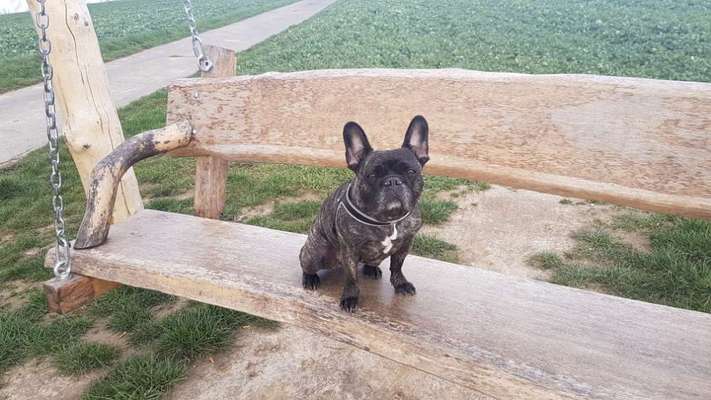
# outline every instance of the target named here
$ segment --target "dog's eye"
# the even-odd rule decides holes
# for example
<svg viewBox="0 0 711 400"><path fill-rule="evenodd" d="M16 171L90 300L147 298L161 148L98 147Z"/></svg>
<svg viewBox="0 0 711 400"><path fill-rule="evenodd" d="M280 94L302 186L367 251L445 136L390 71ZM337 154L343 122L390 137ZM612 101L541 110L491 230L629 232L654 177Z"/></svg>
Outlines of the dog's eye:
<svg viewBox="0 0 711 400"><path fill-rule="evenodd" d="M413 169L409 169L407 172L409 173L407 174L414 174L417 172Z"/></svg>

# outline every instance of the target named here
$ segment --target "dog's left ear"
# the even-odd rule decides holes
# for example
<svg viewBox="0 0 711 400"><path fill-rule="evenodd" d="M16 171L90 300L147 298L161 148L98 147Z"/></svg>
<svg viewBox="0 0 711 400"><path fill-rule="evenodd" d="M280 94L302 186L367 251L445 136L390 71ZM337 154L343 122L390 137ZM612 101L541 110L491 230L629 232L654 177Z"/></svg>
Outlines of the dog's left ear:
<svg viewBox="0 0 711 400"><path fill-rule="evenodd" d="M428 151L428 124L424 117L417 115L412 120L407 130L402 147L407 148L413 151L422 166L429 160Z"/></svg>

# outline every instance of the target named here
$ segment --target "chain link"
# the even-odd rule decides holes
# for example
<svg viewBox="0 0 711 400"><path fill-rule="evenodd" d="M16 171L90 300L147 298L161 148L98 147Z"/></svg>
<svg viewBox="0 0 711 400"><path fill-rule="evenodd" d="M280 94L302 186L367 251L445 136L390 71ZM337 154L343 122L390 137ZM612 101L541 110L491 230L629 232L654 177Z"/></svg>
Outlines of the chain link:
<svg viewBox="0 0 711 400"><path fill-rule="evenodd" d="M37 26L40 31L38 43L39 52L42 58L41 69L43 81L45 112L47 126L48 148L51 171L49 179L52 189L52 201L56 241L56 258L53 270L56 278L65 279L71 275L70 251L70 244L66 237L64 215L64 202L61 194L62 180L60 169L59 138L59 131L57 125L54 88L52 84L53 70L49 58L52 48L51 43L46 33L49 27L49 19L45 6L46 0L36 0L40 7L40 11L35 18Z"/></svg>
<svg viewBox="0 0 711 400"><path fill-rule="evenodd" d="M193 9L192 0L184 0L184 8L189 27L191 33L193 52L198 61L199 69L204 72L208 72L212 69L213 65L212 61L204 53L203 45L197 29L197 24L194 16L192 10Z"/></svg>

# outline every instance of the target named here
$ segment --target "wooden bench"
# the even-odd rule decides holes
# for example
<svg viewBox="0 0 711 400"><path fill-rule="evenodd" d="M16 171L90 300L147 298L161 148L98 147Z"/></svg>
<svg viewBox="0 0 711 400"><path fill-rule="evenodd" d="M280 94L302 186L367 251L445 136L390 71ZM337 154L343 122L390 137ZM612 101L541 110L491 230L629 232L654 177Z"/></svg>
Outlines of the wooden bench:
<svg viewBox="0 0 711 400"><path fill-rule="evenodd" d="M340 278L336 272L322 275L323 288L314 294L301 289L298 253L305 236L233 223L144 209L108 231L113 197L99 194L115 192L122 174L137 159L170 149L173 156L194 156L228 160L343 166L340 130L346 120L357 120L367 128L377 149L398 145L405 123L415 112L427 116L431 129L431 159L426 172L475 179L535 190L606 201L646 209L707 218L711 216L711 154L708 132L711 121L711 85L704 84L583 76L533 76L466 71L348 70L180 80L169 87L168 127L127 140L96 168L87 213L76 243L73 259L74 271L81 275L146 288L248 312L315 331L481 393L481 398L697 399L711 397L711 316L548 284L413 256L406 260L408 275L419 291L413 298L396 297L388 284L367 281L361 283L365 301L354 316L338 310ZM203 182L204 187L224 187L224 173Z"/></svg>
<svg viewBox="0 0 711 400"><path fill-rule="evenodd" d="M47 30L54 47L51 57L65 136L88 195L87 210L72 255L74 278L48 284L58 310L67 310L119 283L142 287L236 309L304 327L470 389L482 399L711 399L711 315L633 301L411 256L404 267L418 290L417 297L397 298L388 283L363 281L363 305L354 316L338 310L338 273L324 274L322 289L315 293L302 290L297 255L304 236L205 218L144 210L131 165L142 158L170 150L172 155L197 157L195 210L202 216L216 219L224 205L225 178L229 160L279 162L342 167L341 126L350 119L364 124L377 148L399 145L404 124L415 114L425 114L431 127L431 158L427 173L461 177L695 217L711 218L711 84L584 76L536 76L452 70L424 71L363 70L325 71L233 77L235 53L214 47L207 50L216 67L202 79L179 81L169 87L168 127L124 141L90 16L84 1L60 0L45 4L50 15L59 17ZM28 3L36 15L39 4Z"/></svg>
<svg viewBox="0 0 711 400"><path fill-rule="evenodd" d="M482 269L411 256L406 261L406 274L419 290L415 297L396 296L388 281L361 280L362 305L354 315L342 312L337 304L343 284L338 272L322 275L322 286L316 293L302 289L298 252L306 236L246 225L145 209L111 229L109 240L100 247L73 252L74 271L83 275L154 290L243 311L304 328L393 360L481 393L481 399L707 399L711 393L711 315L656 305L504 275Z"/></svg>

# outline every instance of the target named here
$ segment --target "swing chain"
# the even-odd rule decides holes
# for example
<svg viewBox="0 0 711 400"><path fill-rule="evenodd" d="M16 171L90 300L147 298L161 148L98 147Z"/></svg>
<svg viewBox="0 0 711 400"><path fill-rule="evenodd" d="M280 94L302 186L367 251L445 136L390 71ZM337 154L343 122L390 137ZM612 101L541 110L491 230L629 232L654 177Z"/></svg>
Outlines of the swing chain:
<svg viewBox="0 0 711 400"><path fill-rule="evenodd" d="M193 53L198 60L199 69L203 72L207 72L211 70L213 66L212 62L204 52L203 45L197 29L197 23L193 14L192 8L193 10L192 0L184 0L184 8L192 38Z"/></svg>
<svg viewBox="0 0 711 400"><path fill-rule="evenodd" d="M53 270L55 277L59 279L66 279L71 275L70 252L70 244L66 237L64 215L64 205L61 193L62 179L60 170L59 137L56 114L54 89L52 84L53 70L49 58L52 48L47 32L49 25L49 19L45 6L46 0L36 0L40 6L40 10L36 17L36 23L40 31L38 43L39 51L42 59L41 70L43 81L45 112L47 126L48 148L51 171L49 179L52 189L52 203L54 214L54 221L56 241L56 258Z"/></svg>

